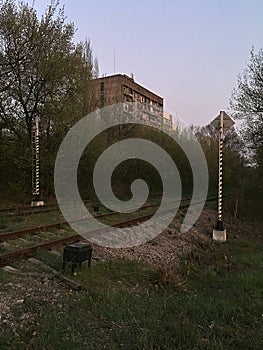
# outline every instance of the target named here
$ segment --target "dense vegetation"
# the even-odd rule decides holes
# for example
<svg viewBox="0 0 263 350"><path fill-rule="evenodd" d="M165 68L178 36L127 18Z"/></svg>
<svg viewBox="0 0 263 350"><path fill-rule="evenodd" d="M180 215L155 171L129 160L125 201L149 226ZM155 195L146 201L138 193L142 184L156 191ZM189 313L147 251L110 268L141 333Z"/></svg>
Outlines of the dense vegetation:
<svg viewBox="0 0 263 350"><path fill-rule="evenodd" d="M73 23L67 23L63 9L59 9L59 2L52 2L42 17L38 18L36 10L27 4L22 2L17 5L15 1L7 0L0 4L0 133L1 189L30 192L31 176L31 137L35 119L38 115L41 119L41 165L43 189L48 193L53 193L52 184L54 161L59 145L68 130L75 122L94 108L92 95L91 80L98 75L98 65L97 60L93 58L91 46L88 41L74 44L73 40L75 28Z"/></svg>
<svg viewBox="0 0 263 350"><path fill-rule="evenodd" d="M31 135L35 117L41 116L41 192L45 197L54 195L53 180L53 169L59 145L70 128L80 119L96 108L92 79L98 76L98 62L93 57L90 42L74 43L75 25L67 22L63 10L59 8L59 2L53 2L48 6L44 15L39 18L34 7L22 2L17 5L14 0L6 0L1 3L0 12L0 164L1 171L0 184L0 192L2 196L14 198L14 193L21 199L24 194L30 195L32 163ZM261 49L257 54L252 50L250 64L239 78L237 87L234 91L231 102L235 118L245 118L243 132L240 136L232 129L225 135L224 164L224 194L229 197L226 209L235 217L258 213L262 204L262 176L263 172L262 153L263 97L263 54ZM192 177L189 163L179 146L160 132L153 132L147 127L123 129L121 133L112 131L100 134L84 152L79 167L79 186L83 197L95 197L92 182L92 169L102 151L121 138L134 137L143 137L160 145L171 155L179 169L183 185L183 195L189 195L192 191ZM130 196L130 183L136 178L140 177L147 180L151 194L163 190L159 175L151 165L139 160L130 160L119 166L114 173L112 181L114 191L119 195ZM217 171L218 151L217 132L210 126L192 128L203 148L209 168L209 193L217 193ZM177 131L182 138L189 138L189 132L179 127Z"/></svg>

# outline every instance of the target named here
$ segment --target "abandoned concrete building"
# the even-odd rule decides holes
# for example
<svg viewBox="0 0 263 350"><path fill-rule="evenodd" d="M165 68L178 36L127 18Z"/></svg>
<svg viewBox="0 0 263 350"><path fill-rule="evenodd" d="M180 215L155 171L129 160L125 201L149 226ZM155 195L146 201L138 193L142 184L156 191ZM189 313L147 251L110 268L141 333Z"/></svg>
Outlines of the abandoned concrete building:
<svg viewBox="0 0 263 350"><path fill-rule="evenodd" d="M171 115L163 112L163 98L135 82L132 74L131 77L124 74L117 74L109 76L104 76L94 80L95 95L97 100L97 106L101 108L117 103L121 103L134 102L143 103L144 105L142 113L140 113L140 117L146 124L160 127L166 130L172 130L173 126L172 117ZM127 109L131 107L127 103Z"/></svg>

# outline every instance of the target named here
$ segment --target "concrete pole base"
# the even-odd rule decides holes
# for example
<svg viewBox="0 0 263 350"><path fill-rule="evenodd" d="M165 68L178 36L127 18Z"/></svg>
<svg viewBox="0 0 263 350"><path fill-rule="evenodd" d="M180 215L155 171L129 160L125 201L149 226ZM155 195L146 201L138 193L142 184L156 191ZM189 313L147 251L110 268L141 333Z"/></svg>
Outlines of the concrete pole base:
<svg viewBox="0 0 263 350"><path fill-rule="evenodd" d="M33 201L35 200L31 201L31 207L41 207L45 206L44 201L43 200Z"/></svg>
<svg viewBox="0 0 263 350"><path fill-rule="evenodd" d="M213 230L213 240L220 242L225 242L226 240L226 229L222 230Z"/></svg>

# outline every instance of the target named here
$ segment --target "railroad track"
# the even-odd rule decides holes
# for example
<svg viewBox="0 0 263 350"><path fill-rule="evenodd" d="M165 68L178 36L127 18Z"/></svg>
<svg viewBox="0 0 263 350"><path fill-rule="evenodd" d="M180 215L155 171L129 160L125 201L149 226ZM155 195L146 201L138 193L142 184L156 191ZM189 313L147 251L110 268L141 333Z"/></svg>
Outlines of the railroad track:
<svg viewBox="0 0 263 350"><path fill-rule="evenodd" d="M41 231L57 228L61 227L63 225L69 226L69 223L66 221L60 221L58 222L49 224L41 225L20 230L8 232L4 232L0 234L0 242L13 239L20 238L28 234L35 233ZM115 212L107 212L107 213L96 215L94 215L95 218L100 219L107 217L115 216L119 214ZM140 210L158 207L161 204L159 203L155 204L147 204L141 207ZM213 200L217 199L213 197L214 198L208 198L207 201ZM182 204L179 208L179 209L183 209L184 208L184 204ZM184 199L181 201L189 201L189 199ZM177 201L174 201L170 203L173 203ZM185 205L188 206L188 204ZM79 221L81 220L76 220Z"/></svg>
<svg viewBox="0 0 263 350"><path fill-rule="evenodd" d="M56 204L48 204L50 205L46 205L43 207L36 207L26 206L21 209L19 208L5 208L1 210L0 211L0 216L3 217L9 217L24 216L28 216L30 215L48 213L54 211L58 211L59 209L58 205ZM92 203L89 201L83 201L86 203Z"/></svg>
<svg viewBox="0 0 263 350"><path fill-rule="evenodd" d="M66 244L70 244L78 241L85 240L83 237L77 234L70 234L62 227L70 225L65 221L47 225L39 226L17 231L1 233L0 238L0 242L4 242L9 246L11 240L22 240L21 244L31 245L21 248L17 247L17 245L11 246L11 250L0 254L0 266L6 265L8 262L17 260L28 257L35 253L39 249L45 249L49 250ZM125 220L111 224L110 227L119 227L119 228L132 226L147 220L153 216L154 212L152 212L127 220ZM111 212L109 213L94 216L97 218L103 218L113 216L117 216L118 214ZM35 240L42 240L35 245L30 239L27 241L21 238L25 236L30 237L35 236ZM144 210L157 207L160 204L155 204L151 205L147 205L142 207ZM182 210L188 208L190 203L191 202L182 205L177 209ZM57 235L55 236L62 235L62 237L51 240L45 236ZM174 209L175 208L170 208L160 213L163 214ZM99 229L89 232L92 233L101 232L103 229ZM207 201L213 201L217 200L217 197L213 198L208 198ZM55 228L59 228L58 233L50 232ZM201 202L197 202L193 204L198 204Z"/></svg>
<svg viewBox="0 0 263 350"><path fill-rule="evenodd" d="M9 217L24 216L47 213L54 211L58 211L59 209L58 205L56 204L48 204L50 205L46 205L43 207L37 207L25 206L21 209L22 208L4 208L0 210L0 217ZM84 203L89 205L92 206L97 206L97 205L101 206L101 204L96 202L94 202L91 200L84 200ZM162 194L154 194L156 195L152 195L148 198L156 198L162 196Z"/></svg>

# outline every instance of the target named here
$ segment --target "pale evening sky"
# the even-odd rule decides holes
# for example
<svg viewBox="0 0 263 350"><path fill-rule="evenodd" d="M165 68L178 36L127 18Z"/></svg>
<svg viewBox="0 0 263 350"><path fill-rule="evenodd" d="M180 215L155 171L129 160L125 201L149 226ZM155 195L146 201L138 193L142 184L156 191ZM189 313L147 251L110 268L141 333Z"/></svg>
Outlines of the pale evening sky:
<svg viewBox="0 0 263 350"><path fill-rule="evenodd" d="M94 55L98 57L100 74L110 75L114 73L114 48L116 73L127 74L134 73L135 81L165 98L165 108L182 120L189 124L202 125L207 124L218 114L219 110L228 110L231 92L237 81L237 76L245 67L249 59L251 47L254 46L256 51L263 46L263 0L164 0L160 1L154 0L131 1L119 0L81 1L61 0L61 4L65 4L65 13L69 20L74 22L78 30L75 36L76 41L90 39ZM50 1L35 0L35 6L41 15Z"/></svg>

